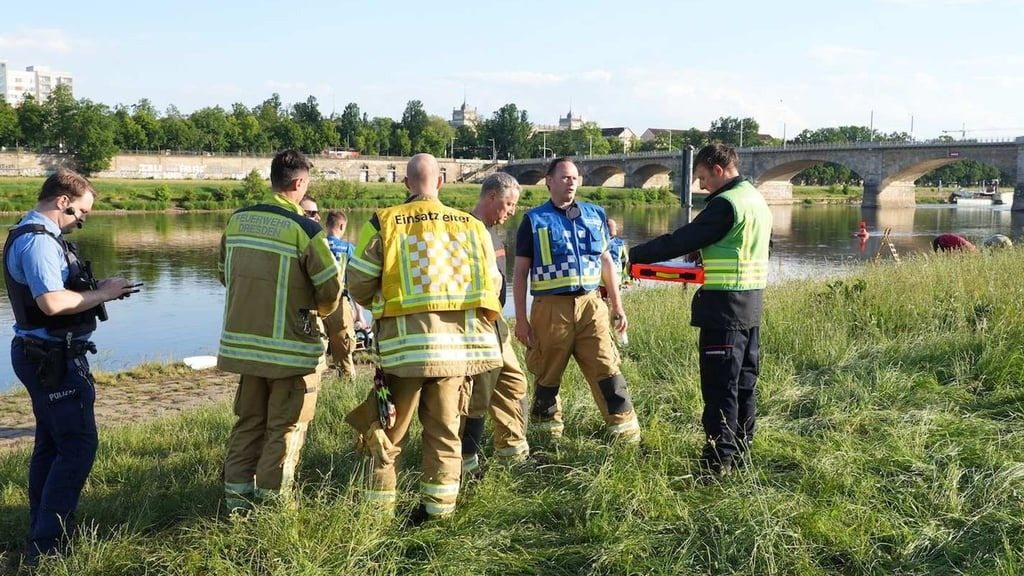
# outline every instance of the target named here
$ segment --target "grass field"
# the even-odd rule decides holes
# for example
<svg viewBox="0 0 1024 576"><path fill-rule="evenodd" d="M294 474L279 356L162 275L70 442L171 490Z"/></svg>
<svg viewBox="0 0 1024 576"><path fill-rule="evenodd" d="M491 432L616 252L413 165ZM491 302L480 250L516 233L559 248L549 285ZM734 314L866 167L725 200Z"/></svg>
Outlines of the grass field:
<svg viewBox="0 0 1024 576"><path fill-rule="evenodd" d="M625 300L632 327L623 367L645 432L642 448L609 447L601 437L602 423L577 370L572 368L563 386L567 435L558 447L545 446L545 459L511 468L490 467L482 480L464 483L455 517L409 530L359 504L358 489L363 462L352 452L352 435L341 419L371 385L367 376L350 385L327 381L300 468L301 504L297 510L267 507L245 520L230 520L220 510L220 468L232 416L226 403L172 418L101 431L101 449L79 510L85 529L70 558L45 562L38 573L69 575L201 574L558 574L797 574L1018 575L1024 573L1024 289L1024 252L1014 250L995 254L916 258L867 268L843 280L791 282L769 288L763 327L759 430L750 466L718 483L701 483L696 458L702 445L695 330L688 326L690 293L675 286L630 292ZM0 565L14 566L26 527L25 470L28 450L0 454ZM403 453L401 515L411 510L421 448L416 432Z"/></svg>
<svg viewBox="0 0 1024 576"><path fill-rule="evenodd" d="M794 186L793 191L794 202L828 203L860 203L863 198L863 188L856 186L832 185L828 186ZM951 189L919 186L915 190L916 204L935 204L947 202Z"/></svg>
<svg viewBox="0 0 1024 576"><path fill-rule="evenodd" d="M253 203L269 191L267 183L226 180L138 180L94 179L99 195L94 210L140 210L159 211L171 209L200 210L223 210L236 208ZM406 198L408 192L402 184L384 183L360 183L336 180L313 181L309 191L322 209L339 208L367 208L397 204ZM636 189L591 187L582 187L579 192L581 198L605 205L677 205L678 201L667 188ZM0 178L0 212L14 212L27 210L34 206L43 178ZM443 186L442 197L448 205L469 210L475 205L480 189L478 184L452 184ZM521 201L526 206L536 205L548 198L545 186L524 186Z"/></svg>
<svg viewBox="0 0 1024 576"><path fill-rule="evenodd" d="M228 210L252 203L267 189L249 189L244 182L233 180L136 180L96 179L95 184L100 193L95 210L137 210L160 211L172 209L199 210ZM313 183L310 190L321 208L369 208L396 204L406 198L406 189L401 184L330 181L321 180ZM593 187L585 186L579 190L582 199L607 206L676 206L679 200L666 188L638 189ZM0 212L17 212L32 208L43 178L0 178ZM817 203L860 203L863 193L861 187L834 185L830 186L793 186L794 202ZM478 184L451 184L444 187L442 196L449 205L464 209L472 208L479 192ZM917 203L946 203L950 190L921 187L916 190ZM526 206L537 205L548 197L546 187L540 185L523 187L522 203ZM706 194L698 193L696 197L701 199Z"/></svg>

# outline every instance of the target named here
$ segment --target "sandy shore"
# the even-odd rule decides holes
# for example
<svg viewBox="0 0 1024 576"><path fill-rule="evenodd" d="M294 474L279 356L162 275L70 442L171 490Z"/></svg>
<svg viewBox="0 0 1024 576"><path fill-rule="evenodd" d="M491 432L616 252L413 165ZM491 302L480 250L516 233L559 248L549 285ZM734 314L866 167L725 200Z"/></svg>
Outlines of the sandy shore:
<svg viewBox="0 0 1024 576"><path fill-rule="evenodd" d="M145 420L180 412L204 405L232 399L238 376L213 369L193 371L182 365L170 365L165 367L132 370L111 375L97 374L97 398L95 406L97 424L102 435L103 429L123 423ZM23 445L31 445L34 437L34 418L27 393L22 389L0 396L0 450Z"/></svg>

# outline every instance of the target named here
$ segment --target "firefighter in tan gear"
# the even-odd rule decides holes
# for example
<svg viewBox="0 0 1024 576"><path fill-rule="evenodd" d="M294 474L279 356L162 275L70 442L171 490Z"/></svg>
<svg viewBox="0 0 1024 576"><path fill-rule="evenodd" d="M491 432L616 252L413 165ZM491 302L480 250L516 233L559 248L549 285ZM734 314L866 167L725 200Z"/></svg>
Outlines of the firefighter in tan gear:
<svg viewBox="0 0 1024 576"><path fill-rule="evenodd" d="M218 368L241 375L234 403L235 421L228 444L223 473L226 504L229 510L247 509L253 501L289 495L308 424L313 417L323 363L324 348L317 326L317 317L331 313L338 304L342 288L338 265L330 250L322 227L305 217L299 204L309 184L311 164L299 151L288 150L275 155L271 167L271 185L276 193L267 201L233 213L222 238L218 271L226 290L224 322L218 356Z"/></svg>
<svg viewBox="0 0 1024 576"><path fill-rule="evenodd" d="M361 435L363 450L371 457L370 486L364 497L392 509L396 498L397 479L395 465L415 413L422 425L421 503L410 518L416 522L453 513L460 487L461 467L460 416L467 412L472 376L502 366L502 357L493 325L501 310L498 298L499 276L489 235L483 224L466 213L445 206L437 199L442 177L435 157L420 153L409 160L405 183L411 194L407 203L377 211L361 232L354 257L349 264L349 291L356 301L372 308L384 382L389 387L397 415L394 424L385 430L380 426L376 390L345 418Z"/></svg>
<svg viewBox="0 0 1024 576"><path fill-rule="evenodd" d="M499 368L475 376L469 414L463 419L462 450L464 473L474 473L480 466L479 453L481 449L486 413L490 412L493 424L495 457L506 460L523 460L529 455L529 448L526 438L526 424L524 402L527 396L527 380L512 346L508 325L502 315L494 321L502 350L503 365ZM515 212L521 189L515 178L506 173L498 172L487 177L482 183L480 197L471 214L487 225L495 251L497 266L502 275L500 302L505 305L505 276L506 265L504 233L500 228Z"/></svg>
<svg viewBox="0 0 1024 576"><path fill-rule="evenodd" d="M564 427L558 391L570 357L574 357L591 388L592 395L605 421L607 434L614 440L640 441L640 428L625 380L619 369L620 358L612 339L608 307L620 333L624 333L628 326L618 290L618 274L608 250L609 240L606 216L603 208L574 199L580 179L578 169L570 159L557 158L548 166L546 179L551 201L531 209L523 219L517 234L513 289L516 318L516 336L527 348L527 367L537 378L530 417L532 426L556 438L561 437ZM601 300L597 289L603 278L607 290L608 306ZM526 298L527 283L534 298L531 313L527 317Z"/></svg>

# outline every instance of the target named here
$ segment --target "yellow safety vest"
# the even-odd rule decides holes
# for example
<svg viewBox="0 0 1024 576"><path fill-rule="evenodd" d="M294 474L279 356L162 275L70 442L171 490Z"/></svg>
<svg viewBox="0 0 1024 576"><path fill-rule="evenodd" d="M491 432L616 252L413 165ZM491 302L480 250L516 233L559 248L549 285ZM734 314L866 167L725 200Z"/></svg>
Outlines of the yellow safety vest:
<svg viewBox="0 0 1024 576"><path fill-rule="evenodd" d="M491 272L495 265L495 255L485 226L469 214L446 206L436 199L425 199L410 202L378 211L376 216L384 252L381 274L381 294L375 299L372 307L375 318L399 316L422 312L468 310L479 308L500 314L501 309L496 278ZM360 265L358 257L349 263L354 269Z"/></svg>

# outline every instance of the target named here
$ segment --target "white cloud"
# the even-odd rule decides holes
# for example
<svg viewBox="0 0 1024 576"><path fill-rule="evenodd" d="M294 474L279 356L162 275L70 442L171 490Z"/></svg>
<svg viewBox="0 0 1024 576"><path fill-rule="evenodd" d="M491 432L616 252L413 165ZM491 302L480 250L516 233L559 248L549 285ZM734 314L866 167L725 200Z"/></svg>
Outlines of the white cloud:
<svg viewBox="0 0 1024 576"><path fill-rule="evenodd" d="M585 82L610 82L613 78L612 73L606 70L592 70L590 71L584 72L578 75L578 79Z"/></svg>
<svg viewBox="0 0 1024 576"><path fill-rule="evenodd" d="M506 71L486 72L474 71L455 74L452 78L457 81L520 87L530 87L534 88L547 87L572 82L609 82L613 77L611 72L599 69L575 73L560 73L525 71Z"/></svg>
<svg viewBox="0 0 1024 576"><path fill-rule="evenodd" d="M64 30L57 28L34 28L30 29L21 29L14 32L0 34L0 49L12 50L37 51L63 53L69 53L72 48L72 43L70 38Z"/></svg>
<svg viewBox="0 0 1024 576"><path fill-rule="evenodd" d="M265 82L266 88L276 92L305 92L309 91L309 86L306 82L300 81L291 81L269 80Z"/></svg>
<svg viewBox="0 0 1024 576"><path fill-rule="evenodd" d="M849 65L854 62L862 61L875 55L876 53L872 51L855 47L828 44L814 47L809 50L810 57L829 66L845 65Z"/></svg>

